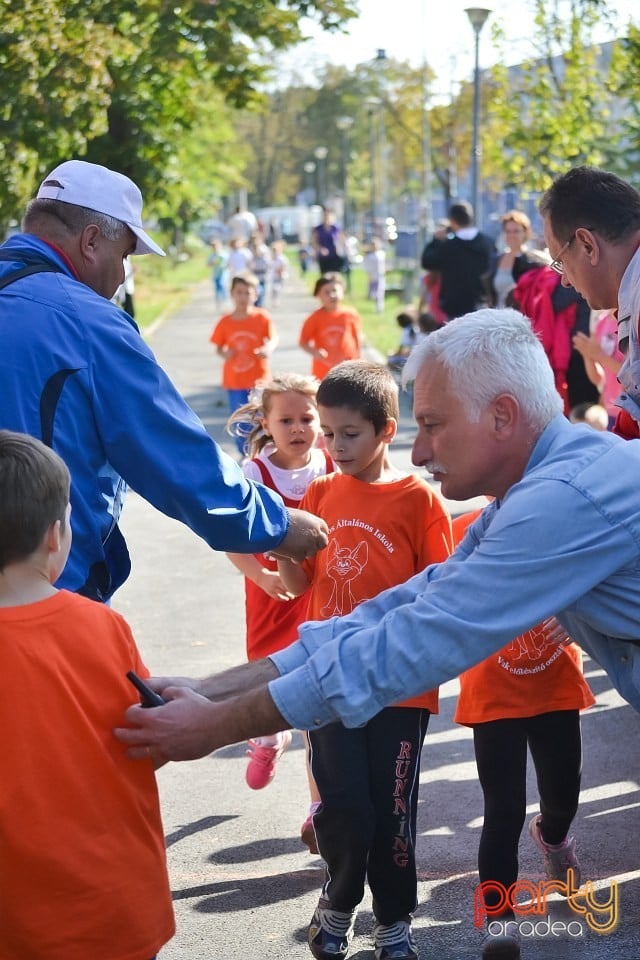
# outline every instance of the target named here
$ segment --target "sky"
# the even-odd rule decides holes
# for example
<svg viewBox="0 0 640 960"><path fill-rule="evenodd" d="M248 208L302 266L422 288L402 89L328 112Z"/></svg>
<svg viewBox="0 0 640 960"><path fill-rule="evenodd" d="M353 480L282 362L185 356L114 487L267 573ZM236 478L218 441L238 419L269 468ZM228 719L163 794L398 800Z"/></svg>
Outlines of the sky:
<svg viewBox="0 0 640 960"><path fill-rule="evenodd" d="M529 38L534 33L529 3L525 0L481 0L477 3L460 0L360 0L361 15L350 23L347 34L324 34L308 21L304 23L313 39L288 56L287 67L304 70L330 62L351 67L375 58L377 49L385 49L387 57L418 66L426 62L435 72L444 89L433 92L444 96L452 82L471 78L474 66L474 33L464 8L475 5L493 9L480 34L479 59L480 67L489 67L495 60L496 54L492 46L490 25L495 19L501 22L508 41L509 63L518 63L532 53ZM610 0L620 27L617 35L624 34L624 26L630 18L640 25L640 0ZM617 34L604 30L595 39L601 42Z"/></svg>

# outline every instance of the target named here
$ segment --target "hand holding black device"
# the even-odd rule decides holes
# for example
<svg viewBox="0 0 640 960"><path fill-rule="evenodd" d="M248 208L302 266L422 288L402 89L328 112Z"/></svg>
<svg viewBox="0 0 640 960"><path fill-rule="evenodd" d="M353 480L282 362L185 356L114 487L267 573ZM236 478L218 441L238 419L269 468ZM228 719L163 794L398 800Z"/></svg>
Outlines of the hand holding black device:
<svg viewBox="0 0 640 960"><path fill-rule="evenodd" d="M133 671L128 671L126 675L130 682L135 686L139 693L142 707L149 708L161 706L166 703L162 696L153 690Z"/></svg>

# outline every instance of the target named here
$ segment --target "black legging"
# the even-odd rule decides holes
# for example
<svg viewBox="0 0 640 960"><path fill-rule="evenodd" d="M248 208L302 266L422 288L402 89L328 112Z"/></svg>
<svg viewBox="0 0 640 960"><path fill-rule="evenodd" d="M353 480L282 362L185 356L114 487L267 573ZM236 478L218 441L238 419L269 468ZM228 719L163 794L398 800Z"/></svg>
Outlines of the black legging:
<svg viewBox="0 0 640 960"><path fill-rule="evenodd" d="M493 721L473 726L475 753L479 779L484 795L484 820L478 854L479 881L495 880L507 888L518 879L518 844L526 815L526 779L527 745L530 749L536 773L542 819L540 827L543 839L550 844L561 843L567 835L578 806L582 766L580 720L578 710L550 712L533 717ZM498 895L488 893L486 899L488 906L498 902Z"/></svg>

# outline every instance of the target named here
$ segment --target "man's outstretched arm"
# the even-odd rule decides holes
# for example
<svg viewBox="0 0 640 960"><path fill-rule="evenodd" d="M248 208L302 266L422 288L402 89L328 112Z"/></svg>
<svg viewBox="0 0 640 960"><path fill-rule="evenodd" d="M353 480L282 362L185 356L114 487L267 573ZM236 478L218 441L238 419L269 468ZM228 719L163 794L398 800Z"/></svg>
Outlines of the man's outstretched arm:
<svg viewBox="0 0 640 960"><path fill-rule="evenodd" d="M187 686L163 687L163 694L168 702L163 706L148 709L135 704L126 711L125 720L131 726L115 729L115 736L128 746L127 755L134 759L151 758L157 763L173 760L190 760L205 756L218 748L248 739L253 736L271 734L290 726L276 708L266 685L263 681L259 686L237 696L228 695L228 699L213 701ZM228 670L227 675L235 673Z"/></svg>
<svg viewBox="0 0 640 960"><path fill-rule="evenodd" d="M170 699L175 692L164 694L169 688L187 687L211 701L223 701L258 688L280 676L280 672L268 657L235 666L223 672L196 679L182 676L158 677L150 677L146 681L155 691Z"/></svg>

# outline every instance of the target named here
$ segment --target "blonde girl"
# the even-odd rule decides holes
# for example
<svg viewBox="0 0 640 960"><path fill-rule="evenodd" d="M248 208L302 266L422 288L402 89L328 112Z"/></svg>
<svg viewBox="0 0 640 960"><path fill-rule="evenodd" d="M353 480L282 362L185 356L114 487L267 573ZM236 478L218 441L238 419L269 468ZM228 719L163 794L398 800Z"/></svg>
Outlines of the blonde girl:
<svg viewBox="0 0 640 960"><path fill-rule="evenodd" d="M227 431L236 437L243 437L248 458L243 465L245 475L274 489L282 496L286 506L297 507L310 483L317 477L333 472L335 466L329 454L317 445L320 434L319 418L315 399L319 381L314 377L290 373L280 375L257 385L250 395L248 403L234 412L227 423ZM298 625L305 620L308 604L308 594L295 598L287 591L278 574L276 562L263 555L228 554L230 560L245 577L246 639L248 660L259 659L287 646L297 638ZM275 764L291 739L289 731L249 741L246 781L251 788L260 789L268 785L275 775ZM311 820L312 809L301 830L302 840L317 853ZM312 808L320 801L316 788L309 774Z"/></svg>

